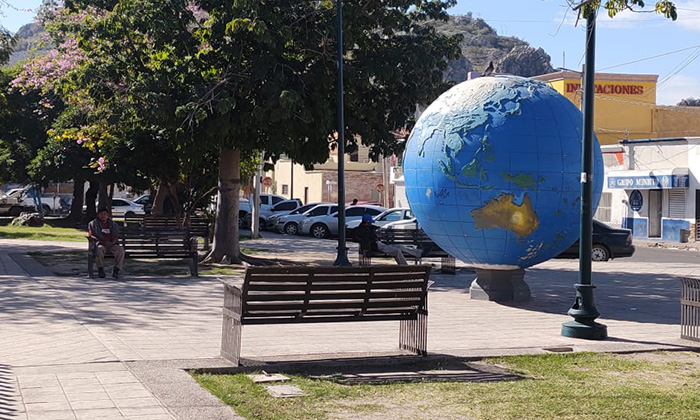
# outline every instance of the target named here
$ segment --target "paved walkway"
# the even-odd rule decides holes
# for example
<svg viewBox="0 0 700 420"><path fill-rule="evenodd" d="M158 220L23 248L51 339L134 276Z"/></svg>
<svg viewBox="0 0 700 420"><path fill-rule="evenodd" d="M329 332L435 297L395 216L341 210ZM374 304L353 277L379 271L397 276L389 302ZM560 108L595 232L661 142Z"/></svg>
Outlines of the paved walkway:
<svg viewBox="0 0 700 420"><path fill-rule="evenodd" d="M218 355L220 343L222 288L216 278L173 278L129 277L127 265L122 281L56 276L27 256L25 252L85 248L83 243L49 243L0 240L0 419L238 419L234 412L197 386L183 369L227 365ZM617 351L677 348L698 344L680 339L679 275L700 275L700 264L639 264L624 259L594 264L597 306L603 315L600 320L608 326L610 340L589 342L560 336L561 324L570 320L566 313L573 299L578 266L577 260L554 260L528 270L525 278L532 290L531 302L510 305L469 300L468 290L475 273L462 267L455 276L435 274L430 296L429 352L457 356L479 356L540 353L551 347L569 347L575 350ZM354 355L396 354L397 322L328 325L254 326L244 328L242 356L250 361ZM335 257L335 242L266 234L269 238L244 243L247 248L258 248L290 260L329 264ZM357 251L351 243L350 260L355 261Z"/></svg>

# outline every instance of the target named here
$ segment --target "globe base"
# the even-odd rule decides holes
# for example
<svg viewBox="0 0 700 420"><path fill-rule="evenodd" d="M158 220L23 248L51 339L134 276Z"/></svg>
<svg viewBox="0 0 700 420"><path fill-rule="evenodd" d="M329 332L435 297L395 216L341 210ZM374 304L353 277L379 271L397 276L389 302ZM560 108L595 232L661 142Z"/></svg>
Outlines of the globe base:
<svg viewBox="0 0 700 420"><path fill-rule="evenodd" d="M531 292L524 280L525 269L505 270L483 269L476 268L477 276L470 288L470 299L503 302L509 302L528 301L531 297Z"/></svg>

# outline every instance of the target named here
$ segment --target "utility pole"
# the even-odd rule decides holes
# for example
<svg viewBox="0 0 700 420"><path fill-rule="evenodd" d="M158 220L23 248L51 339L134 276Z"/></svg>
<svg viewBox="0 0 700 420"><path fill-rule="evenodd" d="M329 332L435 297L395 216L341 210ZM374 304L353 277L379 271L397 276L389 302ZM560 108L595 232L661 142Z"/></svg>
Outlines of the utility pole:
<svg viewBox="0 0 700 420"><path fill-rule="evenodd" d="M342 0L337 0L337 40L338 44L337 61L338 71L337 110L338 128L337 126L338 142L338 238L337 257L333 264L335 266L352 266L347 257L345 218L345 167L344 163L345 155L344 104L343 67L343 40L342 17Z"/></svg>
<svg viewBox="0 0 700 420"><path fill-rule="evenodd" d="M597 10L593 10L588 13L586 24L586 54L584 74L583 115L582 165L581 180L581 203L580 226L579 255L579 282L573 286L576 290L576 298L574 304L568 313L574 320L563 324L561 335L568 337L599 340L607 338L607 327L594 321L601 315L595 306L594 295L594 287L591 280L592 219L593 187L593 156L595 77L595 30Z"/></svg>

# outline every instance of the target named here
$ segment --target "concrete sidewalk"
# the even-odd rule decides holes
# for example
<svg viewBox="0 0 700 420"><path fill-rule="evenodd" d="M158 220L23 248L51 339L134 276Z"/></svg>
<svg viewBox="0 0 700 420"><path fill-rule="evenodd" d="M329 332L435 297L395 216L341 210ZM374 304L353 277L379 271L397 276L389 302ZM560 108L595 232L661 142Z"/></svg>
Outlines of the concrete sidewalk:
<svg viewBox="0 0 700 420"><path fill-rule="evenodd" d="M84 244L35 243L0 240L0 419L238 419L234 412L197 386L183 368L227 366L219 356L223 289L216 278L129 278L127 264L123 281L54 276L24 254L29 250L84 249ZM570 320L566 313L573 301L578 265L577 260L553 260L528 270L525 278L533 293L531 302L510 305L470 300L468 290L475 273L463 267L455 276L434 274L429 303L429 353L462 357L540 353L551 347L568 347L576 351L628 351L686 347L698 344L680 339L679 276L700 276L700 264L640 264L622 260L594 264L597 305L611 338L597 342L561 337L561 324ZM250 361L280 360L397 354L397 322L343 324L251 326L244 329L242 356ZM265 239L245 242L245 246L301 263L329 264L334 260L336 242L297 238L267 233ZM356 244L350 244L350 260L356 262Z"/></svg>

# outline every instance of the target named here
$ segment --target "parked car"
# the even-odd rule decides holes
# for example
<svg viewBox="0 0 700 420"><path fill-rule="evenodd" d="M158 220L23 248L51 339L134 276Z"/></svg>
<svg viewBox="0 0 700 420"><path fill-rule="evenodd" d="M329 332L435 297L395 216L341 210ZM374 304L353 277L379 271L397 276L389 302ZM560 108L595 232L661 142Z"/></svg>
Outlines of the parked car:
<svg viewBox="0 0 700 420"><path fill-rule="evenodd" d="M392 208L374 217L374 224L379 227L383 226L389 223L404 220L414 219L415 217L410 209L406 208ZM351 220L345 224L346 225L348 236L352 236L353 230L361 224L361 219Z"/></svg>
<svg viewBox="0 0 700 420"><path fill-rule="evenodd" d="M113 198L111 208L112 212L112 217L131 217L137 215L144 215L145 213L144 207L129 200L120 198Z"/></svg>
<svg viewBox="0 0 700 420"><path fill-rule="evenodd" d="M616 258L625 257L630 257L635 253L635 248L633 244L633 236L630 230L611 227L597 220L593 220L593 229L591 257L592 261L605 261ZM579 254L579 241L577 240L573 245L555 258L578 258Z"/></svg>
<svg viewBox="0 0 700 420"><path fill-rule="evenodd" d="M249 199L240 198L239 203L239 228L250 227L250 215L252 211L252 207L251 200L254 198L252 194ZM260 209L261 215L265 212L270 210L273 206L283 201L287 200L286 197L272 194L260 194ZM261 226L265 227L264 218L261 221Z"/></svg>
<svg viewBox="0 0 700 420"><path fill-rule="evenodd" d="M291 235L298 234L298 227L300 222L304 219L306 214L316 208L317 206L324 205L323 209L321 209L317 212L325 211L327 213L331 211L330 208L334 204L317 202L318 203L311 203L298 208L286 215L274 216L271 218L270 222L276 221L275 228L277 231ZM337 205L335 205L335 210L332 211L337 211Z"/></svg>
<svg viewBox="0 0 700 420"><path fill-rule="evenodd" d="M273 207L270 211L263 215L265 217L267 230L276 230L279 220L284 216L295 214L301 214L321 203L313 203L306 205L302 205L301 200L297 199L292 200L287 200L279 203Z"/></svg>
<svg viewBox="0 0 700 420"><path fill-rule="evenodd" d="M299 233L303 235L310 235L316 238L327 238L338 233L338 214L337 207L335 212L327 215L311 216L307 214L304 220L299 224ZM377 216L387 209L377 206L355 205L354 206L346 207L345 212L346 223L355 220L360 220L364 214L368 214L374 217Z"/></svg>
<svg viewBox="0 0 700 420"><path fill-rule="evenodd" d="M144 194L133 200L134 203L143 206L144 210L147 214L150 214L153 206L153 202L151 198L151 194Z"/></svg>
<svg viewBox="0 0 700 420"><path fill-rule="evenodd" d="M12 216L18 216L21 211L36 211L36 207L32 196L29 192L30 187L23 187L9 190L1 198L5 200L0 205L0 213L6 213ZM43 213L48 214L54 212L59 213L63 206L59 195L55 194L44 194L39 197L41 204Z"/></svg>

